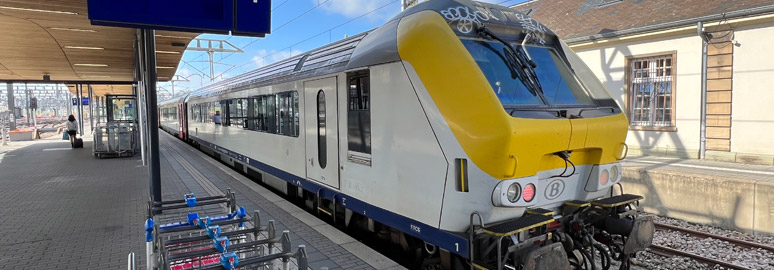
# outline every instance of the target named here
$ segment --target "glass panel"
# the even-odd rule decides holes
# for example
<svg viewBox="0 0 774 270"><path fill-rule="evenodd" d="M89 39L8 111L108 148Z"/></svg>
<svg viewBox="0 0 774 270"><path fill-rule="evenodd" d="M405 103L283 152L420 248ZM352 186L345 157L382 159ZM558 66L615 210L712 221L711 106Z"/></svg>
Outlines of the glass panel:
<svg viewBox="0 0 774 270"><path fill-rule="evenodd" d="M112 121L134 121L136 118L136 102L134 98L111 98L112 102L112 117Z"/></svg>
<svg viewBox="0 0 774 270"><path fill-rule="evenodd" d="M503 106L534 105L544 105L540 99L537 93L533 93L517 78L512 74L511 69L507 63L503 44L476 40L463 39L462 42L468 50L489 82L496 95L501 102Z"/></svg>
<svg viewBox="0 0 774 270"><path fill-rule="evenodd" d="M564 61L557 54L555 50L546 47L526 46L532 59L537 65L535 72L542 87L546 104L541 101L539 94L532 91L517 77L516 72L506 59L513 58L505 46L497 42L463 39L463 43L475 60L490 83L492 88L504 107L524 105L584 105L591 106L596 105L590 96L578 82L573 74ZM514 49L521 50L519 44L513 44Z"/></svg>
<svg viewBox="0 0 774 270"><path fill-rule="evenodd" d="M369 70L354 72L348 74L349 90L349 103L347 115L348 121L348 149L351 151L369 154L371 153L371 138L370 105L370 87Z"/></svg>
<svg viewBox="0 0 774 270"><path fill-rule="evenodd" d="M320 167L324 169L327 164L327 158L326 135L326 122L325 95L323 90L319 90L317 97L317 110L318 118L317 116L318 130L318 160Z"/></svg>

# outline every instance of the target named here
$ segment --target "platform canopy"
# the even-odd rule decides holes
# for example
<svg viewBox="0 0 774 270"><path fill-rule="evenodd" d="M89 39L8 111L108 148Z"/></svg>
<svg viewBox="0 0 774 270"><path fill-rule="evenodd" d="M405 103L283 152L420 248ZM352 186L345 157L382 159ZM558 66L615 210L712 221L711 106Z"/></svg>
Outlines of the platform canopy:
<svg viewBox="0 0 774 270"><path fill-rule="evenodd" d="M125 83L134 81L134 56L133 49L135 29L91 25L88 15L86 0L0 0L0 81L42 81L44 74L49 74L52 81L65 81L69 83L88 82L108 82ZM169 80L175 73L183 52L190 41L199 34L195 33L164 31L156 31L157 68L159 81ZM100 91L123 94L127 89L131 94L131 88L127 86L103 86L96 86Z"/></svg>

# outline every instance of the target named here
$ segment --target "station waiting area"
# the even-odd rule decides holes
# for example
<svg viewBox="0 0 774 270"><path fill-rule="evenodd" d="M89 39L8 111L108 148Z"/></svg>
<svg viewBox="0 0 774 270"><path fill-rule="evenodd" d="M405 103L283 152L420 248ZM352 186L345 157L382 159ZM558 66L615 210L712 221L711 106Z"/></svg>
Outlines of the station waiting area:
<svg viewBox="0 0 774 270"><path fill-rule="evenodd" d="M97 159L93 156L91 136L84 136L85 148L73 150L59 135L40 140L11 142L6 146L0 146L0 218L0 264L2 268L17 269L27 268L42 269L118 269L127 267L130 253L135 253L135 269L145 269L145 227L149 196L148 169L143 165L139 154L133 157ZM272 219L278 235L287 229L294 253L298 246L304 245L308 268L316 269L404 269L398 264L263 187L170 135L160 133L162 200L167 201L179 200L191 192L200 198L231 192L235 193L236 201L252 215L257 209L263 224ZM290 259L289 269L298 269L297 260ZM279 263L271 269L282 269L283 265Z"/></svg>

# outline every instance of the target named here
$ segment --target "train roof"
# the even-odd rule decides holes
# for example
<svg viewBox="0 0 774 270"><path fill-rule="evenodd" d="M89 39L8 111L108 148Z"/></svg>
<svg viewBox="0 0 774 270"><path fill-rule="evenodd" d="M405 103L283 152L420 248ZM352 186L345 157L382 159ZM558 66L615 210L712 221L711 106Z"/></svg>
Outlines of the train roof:
<svg viewBox="0 0 774 270"><path fill-rule="evenodd" d="M158 103L158 105L159 107L171 104L176 104L185 102L186 98L191 94L183 94L181 95L177 95L177 96Z"/></svg>
<svg viewBox="0 0 774 270"><path fill-rule="evenodd" d="M219 95L232 90L239 90L297 80L325 75L340 72L346 69L350 57L356 46L370 31L369 31L327 45L245 73L207 86L192 93L189 97L203 97Z"/></svg>
<svg viewBox="0 0 774 270"><path fill-rule="evenodd" d="M459 25L466 23L495 27L506 26L520 30L512 33L527 31L535 33L542 37L555 37L554 33L538 22L521 12L503 6L467 0L431 0L419 4L400 13L380 27L318 48L204 87L187 96L187 100L221 95L230 92L316 77L400 60L397 47L397 29L399 21L404 17L419 12L429 10L437 12L443 16L460 36L473 36L477 33L464 32Z"/></svg>

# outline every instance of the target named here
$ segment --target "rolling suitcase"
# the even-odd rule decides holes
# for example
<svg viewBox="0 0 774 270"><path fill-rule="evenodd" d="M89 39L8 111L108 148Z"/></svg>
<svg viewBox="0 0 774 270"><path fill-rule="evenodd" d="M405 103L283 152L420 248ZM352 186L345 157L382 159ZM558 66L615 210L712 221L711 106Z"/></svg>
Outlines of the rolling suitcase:
<svg viewBox="0 0 774 270"><path fill-rule="evenodd" d="M74 148L83 148L83 142L82 138L77 138L74 140L73 147Z"/></svg>

